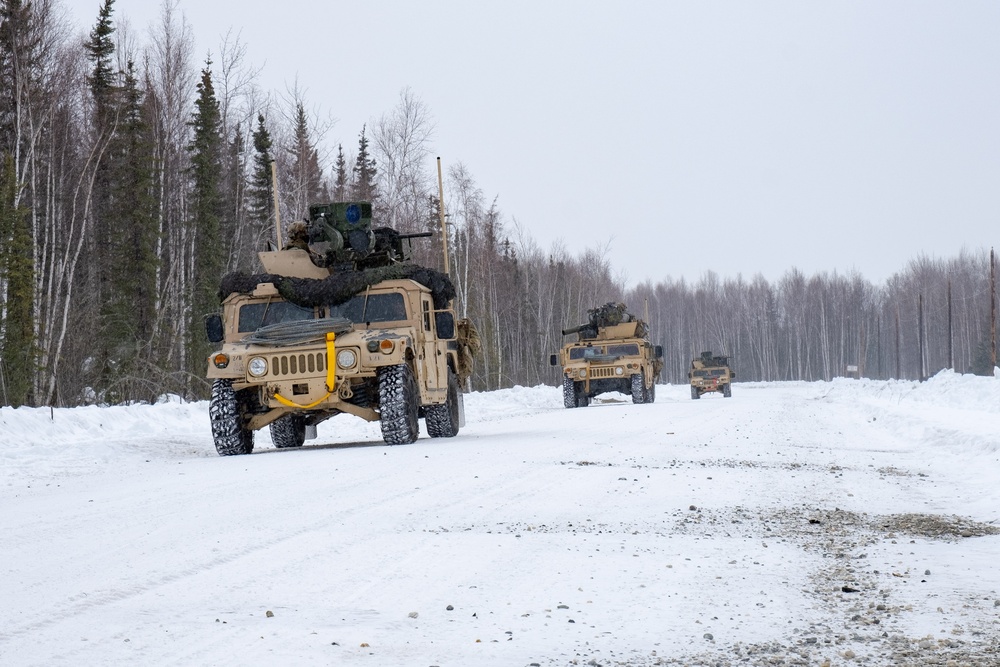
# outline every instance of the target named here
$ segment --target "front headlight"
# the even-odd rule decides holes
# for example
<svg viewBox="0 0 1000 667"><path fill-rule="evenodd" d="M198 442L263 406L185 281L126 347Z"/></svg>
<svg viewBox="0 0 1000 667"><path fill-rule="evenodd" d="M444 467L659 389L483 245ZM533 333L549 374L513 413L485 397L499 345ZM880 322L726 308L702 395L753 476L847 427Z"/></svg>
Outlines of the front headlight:
<svg viewBox="0 0 1000 667"><path fill-rule="evenodd" d="M267 371L267 363L265 359L260 357L253 357L248 364L248 370L251 375L257 377L265 375Z"/></svg>
<svg viewBox="0 0 1000 667"><path fill-rule="evenodd" d="M616 375L623 375L624 371L625 370L621 367L616 367L615 370Z"/></svg>
<svg viewBox="0 0 1000 667"><path fill-rule="evenodd" d="M587 373L586 369L580 369L579 372L579 377L581 378L585 378L587 374Z"/></svg>
<svg viewBox="0 0 1000 667"><path fill-rule="evenodd" d="M357 358L356 354L351 350L347 349L343 349L338 352L336 357L338 366L345 369L353 367L356 364Z"/></svg>

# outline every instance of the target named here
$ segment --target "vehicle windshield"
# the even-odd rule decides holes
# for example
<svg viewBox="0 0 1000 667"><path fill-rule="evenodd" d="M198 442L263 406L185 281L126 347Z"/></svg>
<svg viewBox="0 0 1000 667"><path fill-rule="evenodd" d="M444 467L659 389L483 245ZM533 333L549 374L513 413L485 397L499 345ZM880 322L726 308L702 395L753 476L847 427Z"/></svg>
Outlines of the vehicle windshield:
<svg viewBox="0 0 1000 667"><path fill-rule="evenodd" d="M717 368L719 369L713 369L709 371L711 376L716 376L714 377L722 376L726 374L726 369L722 368Z"/></svg>
<svg viewBox="0 0 1000 667"><path fill-rule="evenodd" d="M637 344L618 344L616 345L608 345L607 350L608 355L618 356L639 355L639 348Z"/></svg>
<svg viewBox="0 0 1000 667"><path fill-rule="evenodd" d="M705 370L694 370L692 374L696 377L705 377L709 376L709 371Z"/></svg>
<svg viewBox="0 0 1000 667"><path fill-rule="evenodd" d="M343 317L354 323L385 322L407 320L407 314L403 294L396 292L391 293L365 294L356 295L346 302L337 306L330 307L330 317Z"/></svg>
<svg viewBox="0 0 1000 667"><path fill-rule="evenodd" d="M603 353L603 348L600 346L592 347L574 347L569 350L569 357L571 360L575 360L594 357Z"/></svg>
<svg viewBox="0 0 1000 667"><path fill-rule="evenodd" d="M313 319L315 315L313 308L303 308L291 303L283 301L271 301L263 303L254 303L246 304L240 307L238 321L238 331L242 333L255 331L264 326L282 322Z"/></svg>

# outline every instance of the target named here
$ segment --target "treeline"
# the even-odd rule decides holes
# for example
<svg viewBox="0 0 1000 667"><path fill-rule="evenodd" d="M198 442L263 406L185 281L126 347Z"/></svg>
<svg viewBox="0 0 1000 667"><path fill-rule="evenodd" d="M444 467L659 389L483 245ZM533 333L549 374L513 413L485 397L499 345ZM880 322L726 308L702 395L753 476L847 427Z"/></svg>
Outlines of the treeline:
<svg viewBox="0 0 1000 667"><path fill-rule="evenodd" d="M702 349L731 354L740 381L825 380L840 376L876 378L924 379L945 368L990 375L996 362L991 279L989 252L964 252L954 259L917 258L881 286L874 286L859 275L821 274L808 277L793 268L773 285L758 275L753 279L722 279L710 272L693 285L682 281L642 285L625 295L631 305L649 303L652 336L663 343L665 352L664 376L668 382L684 382L691 359Z"/></svg>
<svg viewBox="0 0 1000 667"><path fill-rule="evenodd" d="M432 231L437 235L418 248L418 262L442 267L437 175L430 150L435 125L428 109L409 89L401 92L397 105L359 129L348 146L327 140L333 123L312 111L298 88L279 94L263 92L240 40L224 39L214 59L195 62L191 29L168 2L144 45L115 23L114 0L105 0L85 37L77 38L54 0L0 0L0 405L72 405L90 402L152 401L171 393L193 398L206 396L204 315L218 309L217 285L226 271L256 269L256 252L283 241L276 238L275 209L284 225L304 217L309 203L348 199L373 200L379 222L406 231ZM652 335L666 352L663 381L684 382L691 356L708 349L733 355L741 380L822 379L845 374L849 365L868 377L922 377L944 367L984 372L990 367L990 293L988 261L983 251L944 261L921 258L880 288L855 275L804 276L793 269L773 286L763 279L723 279L709 272L696 283L669 281L628 290L601 246L573 255L560 245L544 251L484 193L465 164L449 165L444 180L452 278L457 286L459 314L473 318L484 342L472 384L477 390L558 382L558 371L546 363L563 342L560 329L585 322L588 308L621 300L640 316L648 306Z"/></svg>

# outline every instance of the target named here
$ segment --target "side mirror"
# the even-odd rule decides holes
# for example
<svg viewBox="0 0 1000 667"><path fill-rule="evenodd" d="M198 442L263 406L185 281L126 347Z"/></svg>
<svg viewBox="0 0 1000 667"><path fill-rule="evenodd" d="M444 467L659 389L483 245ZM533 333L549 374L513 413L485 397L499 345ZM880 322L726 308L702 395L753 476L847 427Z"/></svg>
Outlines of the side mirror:
<svg viewBox="0 0 1000 667"><path fill-rule="evenodd" d="M224 330L221 316L218 314L213 314L205 317L206 334L209 342L214 343L218 343L224 341Z"/></svg>
<svg viewBox="0 0 1000 667"><path fill-rule="evenodd" d="M558 365L558 359L556 354L551 354L550 357L549 362L551 366L555 366Z"/></svg>
<svg viewBox="0 0 1000 667"><path fill-rule="evenodd" d="M687 373L687 377L690 379L692 377L692 373L690 371Z"/></svg>
<svg viewBox="0 0 1000 667"><path fill-rule="evenodd" d="M736 373L732 371L730 373L730 377L733 378L737 377L736 376Z"/></svg>
<svg viewBox="0 0 1000 667"><path fill-rule="evenodd" d="M654 348L655 357L658 358L662 358L663 356L663 349L661 345L656 345Z"/></svg>

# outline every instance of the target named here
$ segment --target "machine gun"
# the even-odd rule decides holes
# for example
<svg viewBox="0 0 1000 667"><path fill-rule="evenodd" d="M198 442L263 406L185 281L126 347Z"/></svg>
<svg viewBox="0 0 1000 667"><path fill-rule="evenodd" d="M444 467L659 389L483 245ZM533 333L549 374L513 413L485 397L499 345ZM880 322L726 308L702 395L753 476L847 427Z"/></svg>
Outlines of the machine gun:
<svg viewBox="0 0 1000 667"><path fill-rule="evenodd" d="M597 334L597 327L590 324L589 322L588 323L562 330L562 335L580 334L582 339L592 338L596 338Z"/></svg>
<svg viewBox="0 0 1000 667"><path fill-rule="evenodd" d="M409 261L412 248L409 241L414 238L431 237L433 232L401 234L388 227L372 228L372 206L370 202L336 202L328 204L314 204L309 207L308 230L308 248L315 264L332 271L343 270L356 270L387 266L396 263Z"/></svg>

